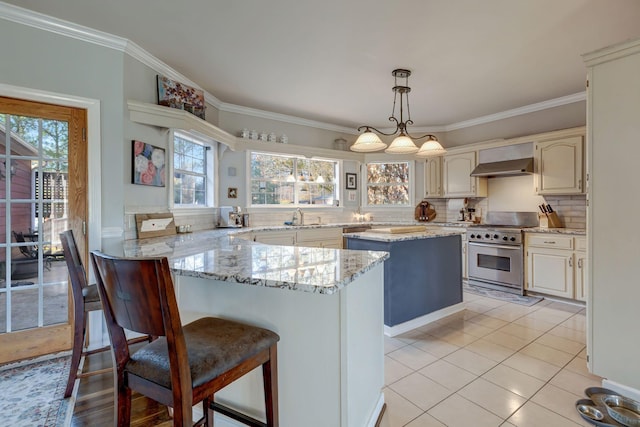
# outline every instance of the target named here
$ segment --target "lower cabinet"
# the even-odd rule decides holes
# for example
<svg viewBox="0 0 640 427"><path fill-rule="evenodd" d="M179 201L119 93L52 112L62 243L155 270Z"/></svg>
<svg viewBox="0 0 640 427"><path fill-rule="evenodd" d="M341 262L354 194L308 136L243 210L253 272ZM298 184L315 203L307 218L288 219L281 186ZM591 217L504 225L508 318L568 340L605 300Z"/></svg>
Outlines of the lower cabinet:
<svg viewBox="0 0 640 427"><path fill-rule="evenodd" d="M296 231L266 231L264 232L256 232L255 234L254 241L267 244L276 245L294 245L296 240Z"/></svg>
<svg viewBox="0 0 640 427"><path fill-rule="evenodd" d="M342 249L342 228L332 227L334 228L323 228L301 229L296 232L296 246L315 247Z"/></svg>
<svg viewBox="0 0 640 427"><path fill-rule="evenodd" d="M586 250L577 250L584 248L586 240L584 237L578 237L548 233L526 233L525 241L526 261L526 289L532 291L565 298L586 301L586 285L585 274Z"/></svg>
<svg viewBox="0 0 640 427"><path fill-rule="evenodd" d="M342 227L328 227L326 228L304 229L299 229L288 231L262 231L254 233L254 241L262 243L275 245L296 246L312 247L333 248L338 249L342 248Z"/></svg>

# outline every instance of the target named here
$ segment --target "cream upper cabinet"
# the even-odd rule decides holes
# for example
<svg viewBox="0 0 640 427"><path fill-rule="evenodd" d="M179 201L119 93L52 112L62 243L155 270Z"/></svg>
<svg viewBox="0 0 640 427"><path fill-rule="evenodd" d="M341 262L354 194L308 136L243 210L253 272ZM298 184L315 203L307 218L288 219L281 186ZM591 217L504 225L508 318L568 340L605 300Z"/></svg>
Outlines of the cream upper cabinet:
<svg viewBox="0 0 640 427"><path fill-rule="evenodd" d="M429 197L434 198L443 196L442 179L442 159L441 155L436 157L431 157L426 159L425 168L425 197Z"/></svg>
<svg viewBox="0 0 640 427"><path fill-rule="evenodd" d="M583 136L575 136L561 139L538 142L535 145L536 193L541 195L560 194L583 194Z"/></svg>
<svg viewBox="0 0 640 427"><path fill-rule="evenodd" d="M477 162L477 156L475 151L455 154L445 155L443 161L443 175L444 191L443 195L450 198L465 197L487 197L487 178L483 178L471 177L470 175L476 166Z"/></svg>

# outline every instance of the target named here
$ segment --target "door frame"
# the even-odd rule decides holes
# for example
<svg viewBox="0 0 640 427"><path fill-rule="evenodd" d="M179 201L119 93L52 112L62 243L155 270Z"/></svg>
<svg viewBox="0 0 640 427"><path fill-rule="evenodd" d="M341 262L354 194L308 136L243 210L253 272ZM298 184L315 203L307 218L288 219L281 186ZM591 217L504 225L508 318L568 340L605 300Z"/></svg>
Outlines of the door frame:
<svg viewBox="0 0 640 427"><path fill-rule="evenodd" d="M100 120L101 110L100 100L17 86L0 83L0 96L59 105L69 107L85 109L87 114L87 158L88 162L87 169L88 176L87 189L87 247L89 251L101 249L102 232L101 213L101 158L100 154L101 140L101 124ZM90 347L94 341L99 347L104 340L105 332L100 312L91 312L88 331L91 340ZM94 271L90 268L85 268L91 280Z"/></svg>

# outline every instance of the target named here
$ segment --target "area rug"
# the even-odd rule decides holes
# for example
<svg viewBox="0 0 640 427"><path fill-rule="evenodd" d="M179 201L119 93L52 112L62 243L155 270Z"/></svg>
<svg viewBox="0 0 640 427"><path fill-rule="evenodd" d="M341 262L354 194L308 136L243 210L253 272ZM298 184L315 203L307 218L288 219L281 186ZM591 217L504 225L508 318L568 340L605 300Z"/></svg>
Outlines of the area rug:
<svg viewBox="0 0 640 427"><path fill-rule="evenodd" d="M531 306L543 300L543 297L531 296L524 296L496 290L485 288L470 284L465 283L463 286L463 291L487 297L495 299L527 306Z"/></svg>
<svg viewBox="0 0 640 427"><path fill-rule="evenodd" d="M0 368L0 423L5 426L18 426L61 427L69 424L71 414L73 410L72 398L63 399L71 358L68 354L61 357L52 358L45 360L39 359L31 363L18 363L6 365Z"/></svg>

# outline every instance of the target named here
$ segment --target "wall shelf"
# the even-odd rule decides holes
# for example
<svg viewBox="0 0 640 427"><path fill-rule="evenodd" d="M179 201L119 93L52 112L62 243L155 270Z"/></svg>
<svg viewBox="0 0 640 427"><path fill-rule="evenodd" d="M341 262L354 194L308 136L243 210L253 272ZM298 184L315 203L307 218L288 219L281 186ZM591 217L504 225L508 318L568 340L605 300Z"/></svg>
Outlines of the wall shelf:
<svg viewBox="0 0 640 427"><path fill-rule="evenodd" d="M127 102L131 121L138 123L170 129L177 129L195 132L220 143L233 151L244 151L249 150L288 154L301 155L309 158L314 157L334 158L364 162L364 155L360 153L292 144L286 144L258 141L239 138L221 129L216 126L185 111L158 105L129 100Z"/></svg>
<svg viewBox="0 0 640 427"><path fill-rule="evenodd" d="M176 109L158 105L129 100L127 102L131 121L138 123L156 126L169 129L178 129L195 132L227 146L232 150L236 149L238 138L206 121L201 119L186 111Z"/></svg>

